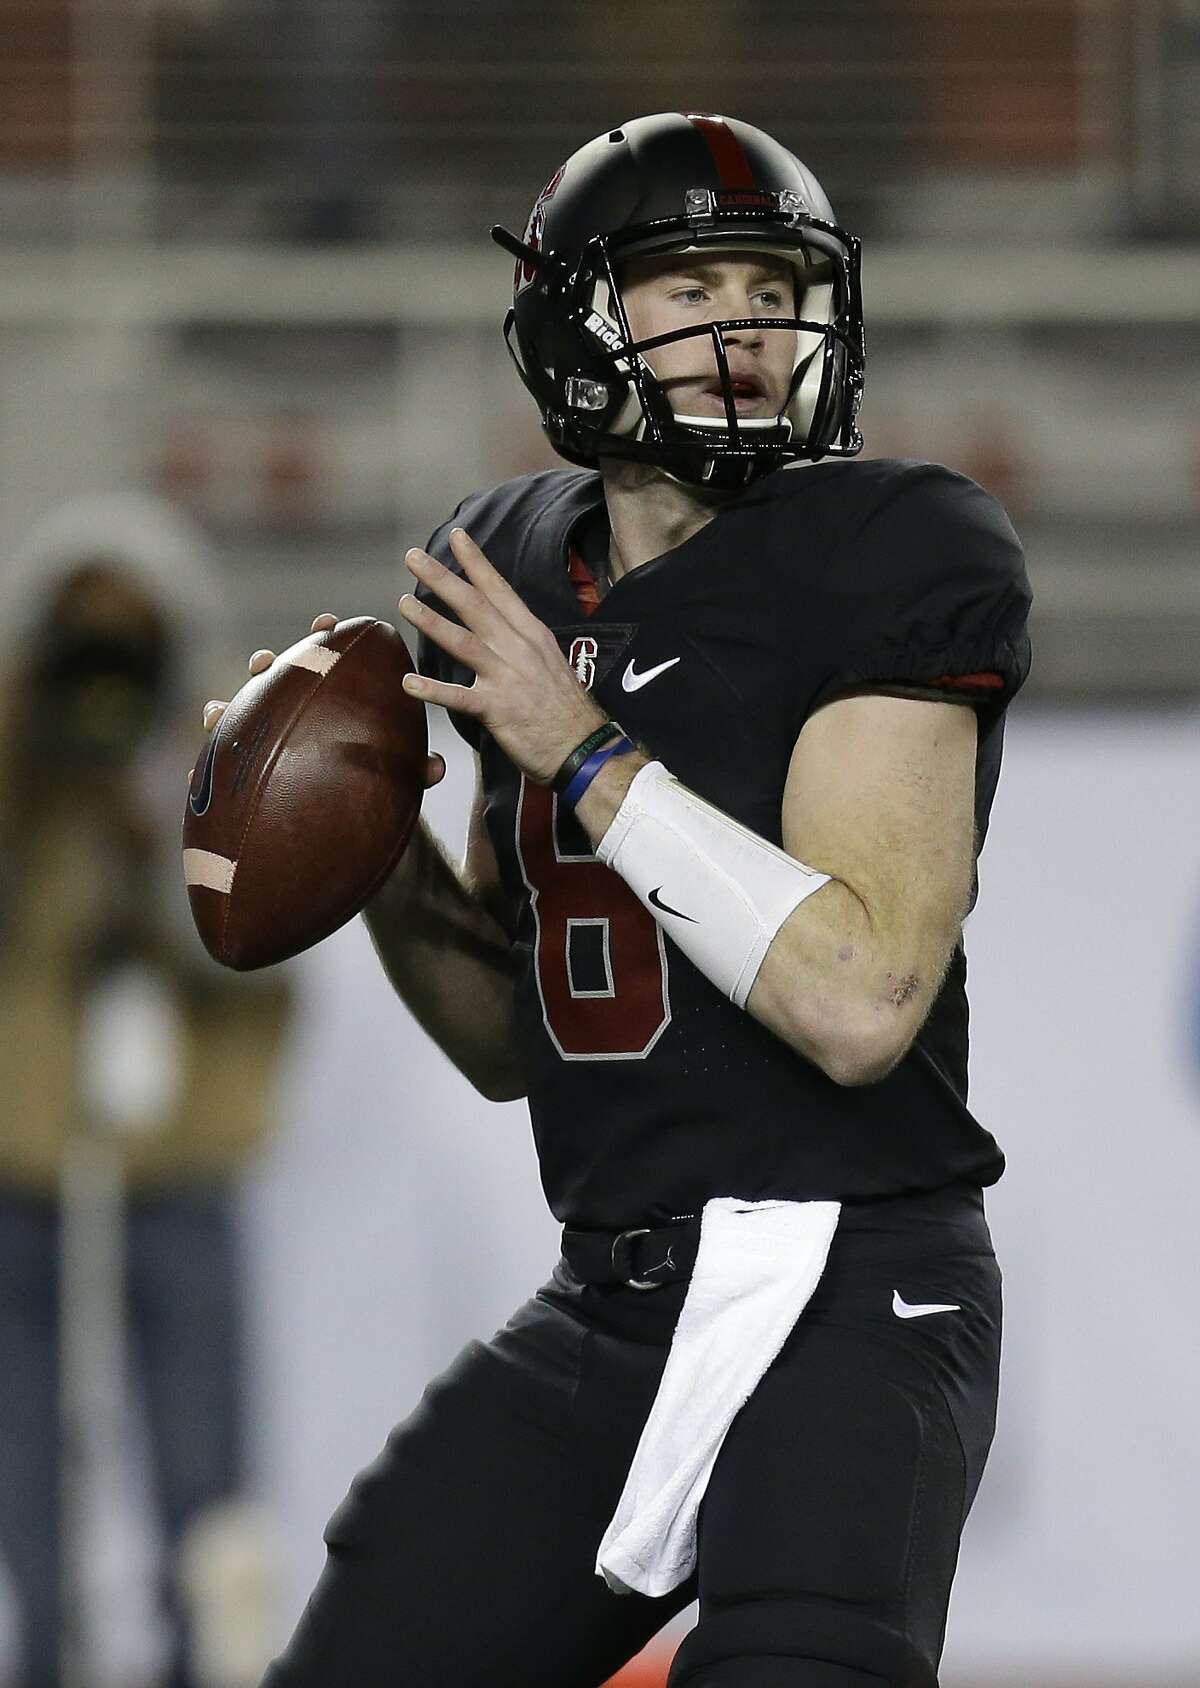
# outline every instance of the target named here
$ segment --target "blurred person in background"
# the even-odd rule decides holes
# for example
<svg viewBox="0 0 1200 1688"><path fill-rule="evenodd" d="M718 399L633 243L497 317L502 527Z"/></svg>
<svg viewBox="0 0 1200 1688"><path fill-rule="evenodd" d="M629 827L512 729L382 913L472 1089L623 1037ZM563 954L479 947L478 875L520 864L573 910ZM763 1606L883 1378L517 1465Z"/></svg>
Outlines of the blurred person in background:
<svg viewBox="0 0 1200 1688"><path fill-rule="evenodd" d="M161 1593L168 1628L171 1688L230 1681L237 1670L218 1658L237 1625L227 1573L260 1579L263 1548L244 1494L240 1290L234 1199L236 1181L266 1135L290 995L284 982L241 979L210 963L193 933L178 858L179 809L191 748L180 707L191 704L191 658L211 645L210 619L221 595L198 538L168 504L122 493L67 504L34 536L0 591L0 1083L0 1543L18 1599L24 1688L51 1688L60 1680L64 1563L76 1549L65 1539L61 1484L64 1327L61 1266L72 1146L94 1142L112 1160L118 1199L112 1215L125 1290L115 1314L143 1409L152 1463L150 1486L164 1545ZM69 1458L112 1403L89 1402L85 1393L65 1405ZM85 1649L70 1678L95 1681Z"/></svg>

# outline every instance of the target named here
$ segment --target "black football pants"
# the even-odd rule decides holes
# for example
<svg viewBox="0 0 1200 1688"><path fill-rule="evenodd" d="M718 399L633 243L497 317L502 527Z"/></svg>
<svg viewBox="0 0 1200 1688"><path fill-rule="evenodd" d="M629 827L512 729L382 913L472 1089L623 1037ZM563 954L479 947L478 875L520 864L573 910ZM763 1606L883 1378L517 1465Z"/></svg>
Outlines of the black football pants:
<svg viewBox="0 0 1200 1688"><path fill-rule="evenodd" d="M697 1596L700 1620L683 1641L670 1674L671 1688L933 1688L961 1529L981 1476L994 1427L1000 1340L1000 1281L978 1191L960 1189L845 1207L823 1280L777 1359L733 1424L717 1459L700 1512L698 1571L669 1596L614 1595L594 1572L594 1561L655 1394L686 1285L651 1291L580 1285L561 1261L550 1280L490 1341L469 1343L358 1479L326 1530L328 1562L288 1649L269 1671L262 1688L597 1688ZM920 1312L929 1304L956 1304L958 1311Z"/></svg>

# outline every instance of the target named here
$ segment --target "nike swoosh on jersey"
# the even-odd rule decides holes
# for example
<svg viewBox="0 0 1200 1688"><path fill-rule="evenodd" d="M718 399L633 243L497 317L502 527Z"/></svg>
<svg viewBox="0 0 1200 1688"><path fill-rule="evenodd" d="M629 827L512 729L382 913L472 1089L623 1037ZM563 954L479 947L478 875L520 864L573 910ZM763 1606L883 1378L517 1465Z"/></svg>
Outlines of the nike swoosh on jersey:
<svg viewBox="0 0 1200 1688"><path fill-rule="evenodd" d="M958 1304L909 1304L900 1295L897 1289L893 1291L892 1310L897 1317L904 1319L916 1318L938 1313L962 1310Z"/></svg>
<svg viewBox="0 0 1200 1688"><path fill-rule="evenodd" d="M652 906L660 911L692 923L698 923L695 918L675 909L661 900L659 894L661 886L650 890L647 899Z"/></svg>
<svg viewBox="0 0 1200 1688"><path fill-rule="evenodd" d="M634 663L631 658L622 676L622 689L629 694L636 691L679 662L681 658L677 656L639 673L635 671Z"/></svg>

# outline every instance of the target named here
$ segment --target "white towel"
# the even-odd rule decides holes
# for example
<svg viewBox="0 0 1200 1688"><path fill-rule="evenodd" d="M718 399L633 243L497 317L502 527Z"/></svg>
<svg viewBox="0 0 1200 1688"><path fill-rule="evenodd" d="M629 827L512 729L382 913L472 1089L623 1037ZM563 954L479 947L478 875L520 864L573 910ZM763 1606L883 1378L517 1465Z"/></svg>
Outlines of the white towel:
<svg viewBox="0 0 1200 1688"><path fill-rule="evenodd" d="M665 1594L687 1579L695 1566L697 1512L727 1429L783 1346L820 1279L840 1213L839 1202L748 1201L719 1196L704 1204L697 1258L660 1383L614 1515L600 1544L595 1570L616 1593Z"/></svg>

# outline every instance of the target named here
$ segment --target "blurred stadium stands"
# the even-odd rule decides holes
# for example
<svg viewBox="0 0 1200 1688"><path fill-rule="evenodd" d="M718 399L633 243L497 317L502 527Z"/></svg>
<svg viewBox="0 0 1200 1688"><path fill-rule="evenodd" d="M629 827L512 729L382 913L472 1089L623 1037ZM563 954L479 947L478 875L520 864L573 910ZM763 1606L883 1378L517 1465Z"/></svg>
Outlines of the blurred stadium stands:
<svg viewBox="0 0 1200 1688"><path fill-rule="evenodd" d="M8 0L1 13L6 41L0 162L39 179L40 189L7 233L71 236L71 214L54 200L55 175L72 165L144 165L153 175L149 224L155 235L190 238L464 238L491 220L518 218L547 165L622 112L677 105L734 111L790 138L816 159L845 220L869 234L890 227L914 182L1017 173L1023 197L1038 185L1059 190L1058 226L1189 234L1196 214L1198 22L1191 0L821 0L763 0L750 20L726 0L548 8L523 0L485 6L477 0L361 0L352 6L324 0Z"/></svg>
<svg viewBox="0 0 1200 1688"><path fill-rule="evenodd" d="M0 116L0 342L23 374L0 419L7 460L6 519L16 531L72 462L61 441L42 466L22 464L27 391L53 373L88 478L144 475L186 501L236 553L241 621L270 631L280 562L306 605L335 553L365 603L391 599L397 549L422 537L466 487L548 458L498 342L508 265L483 234L494 219L521 227L533 193L566 151L624 114L674 105L730 111L776 131L819 171L844 222L863 234L870 351L865 427L870 452L937 456L976 475L1009 502L1037 571L1039 654L1031 695L1163 696L1193 691L1200 636L1200 576L1194 566L1200 491L1200 435L1193 376L1200 344L1200 14L1192 0L764 0L752 16L713 0L566 7L389 0L4 0Z"/></svg>

